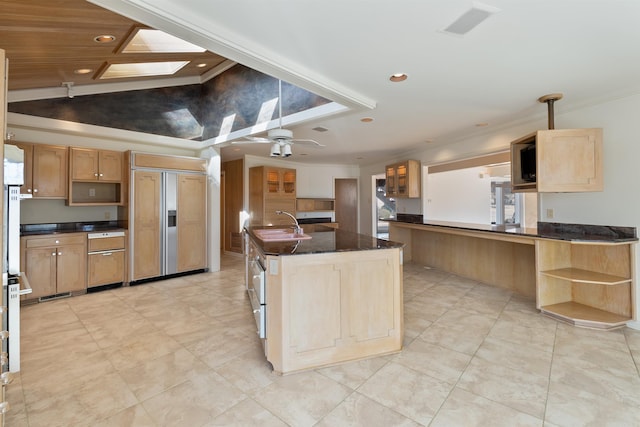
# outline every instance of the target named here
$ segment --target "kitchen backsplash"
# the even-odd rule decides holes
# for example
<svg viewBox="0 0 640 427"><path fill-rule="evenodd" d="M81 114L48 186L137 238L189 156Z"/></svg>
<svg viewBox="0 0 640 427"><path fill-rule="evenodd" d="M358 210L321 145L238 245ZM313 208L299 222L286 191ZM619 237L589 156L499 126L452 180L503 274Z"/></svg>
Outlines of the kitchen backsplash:
<svg viewBox="0 0 640 427"><path fill-rule="evenodd" d="M117 206L76 206L70 207L66 205L64 200L44 200L24 199L21 203L21 224L61 223L70 222L94 221L117 220Z"/></svg>

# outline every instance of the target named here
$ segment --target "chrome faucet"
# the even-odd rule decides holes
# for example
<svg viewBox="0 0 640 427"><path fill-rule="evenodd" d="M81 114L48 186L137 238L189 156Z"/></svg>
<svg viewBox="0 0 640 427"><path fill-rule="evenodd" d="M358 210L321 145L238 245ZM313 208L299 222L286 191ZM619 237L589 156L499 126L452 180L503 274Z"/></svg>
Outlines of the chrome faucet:
<svg viewBox="0 0 640 427"><path fill-rule="evenodd" d="M283 214L287 215L293 220L295 224L294 231L297 234L304 234L303 230L300 226L295 216L288 212L280 210L277 210L274 212L278 215Z"/></svg>

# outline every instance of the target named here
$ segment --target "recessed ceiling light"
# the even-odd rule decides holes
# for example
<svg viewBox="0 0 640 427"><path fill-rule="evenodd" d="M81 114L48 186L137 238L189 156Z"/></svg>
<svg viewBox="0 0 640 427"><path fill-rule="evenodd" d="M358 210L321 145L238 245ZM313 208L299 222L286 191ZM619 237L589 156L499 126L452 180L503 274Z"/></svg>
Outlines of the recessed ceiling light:
<svg viewBox="0 0 640 427"><path fill-rule="evenodd" d="M359 120L364 123L369 123L374 121L374 118L370 117L364 117Z"/></svg>
<svg viewBox="0 0 640 427"><path fill-rule="evenodd" d="M98 43L110 43L115 41L116 39L116 37L112 35L100 35L95 37L94 36L94 41Z"/></svg>
<svg viewBox="0 0 640 427"><path fill-rule="evenodd" d="M196 65L196 67L201 68L203 68L207 66L207 64L205 63L200 63Z"/></svg>
<svg viewBox="0 0 640 427"><path fill-rule="evenodd" d="M485 127L489 125L490 124L486 122L482 122L480 123L476 123L475 126L478 127Z"/></svg>
<svg viewBox="0 0 640 427"><path fill-rule="evenodd" d="M390 76L389 80L393 82L401 82L406 80L408 76L404 73L395 73Z"/></svg>
<svg viewBox="0 0 640 427"><path fill-rule="evenodd" d="M92 72L93 70L94 69L86 68L75 69L74 72L76 74L82 75L84 74L88 74Z"/></svg>

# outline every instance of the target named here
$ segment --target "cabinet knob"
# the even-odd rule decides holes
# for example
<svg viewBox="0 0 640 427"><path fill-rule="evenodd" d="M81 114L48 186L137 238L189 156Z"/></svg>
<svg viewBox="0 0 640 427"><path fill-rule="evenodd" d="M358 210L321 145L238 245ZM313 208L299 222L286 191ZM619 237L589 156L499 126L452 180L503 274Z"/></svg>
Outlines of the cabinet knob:
<svg viewBox="0 0 640 427"><path fill-rule="evenodd" d="M102 177L103 177L103 173L100 173L99 176Z"/></svg>
<svg viewBox="0 0 640 427"><path fill-rule="evenodd" d="M28 191L26 192L31 193L32 191L32 189L30 188L26 190Z"/></svg>
<svg viewBox="0 0 640 427"><path fill-rule="evenodd" d="M38 189L34 189L33 192L36 193L38 192Z"/></svg>
<svg viewBox="0 0 640 427"><path fill-rule="evenodd" d="M59 240L56 240L55 243L58 244L59 244Z"/></svg>
<svg viewBox="0 0 640 427"><path fill-rule="evenodd" d="M5 402L0 402L0 414L4 414L8 412L10 410L10 406L8 402L4 401Z"/></svg>
<svg viewBox="0 0 640 427"><path fill-rule="evenodd" d="M97 177L99 176L98 173L94 173L94 176Z"/></svg>
<svg viewBox="0 0 640 427"><path fill-rule="evenodd" d="M13 380L13 377L11 373L9 372L5 372L0 375L0 383L4 385L10 384Z"/></svg>
<svg viewBox="0 0 640 427"><path fill-rule="evenodd" d="M58 252L58 256L61 256L62 254L62 252Z"/></svg>
<svg viewBox="0 0 640 427"><path fill-rule="evenodd" d="M50 255L55 256L56 256L56 252L54 252Z"/></svg>

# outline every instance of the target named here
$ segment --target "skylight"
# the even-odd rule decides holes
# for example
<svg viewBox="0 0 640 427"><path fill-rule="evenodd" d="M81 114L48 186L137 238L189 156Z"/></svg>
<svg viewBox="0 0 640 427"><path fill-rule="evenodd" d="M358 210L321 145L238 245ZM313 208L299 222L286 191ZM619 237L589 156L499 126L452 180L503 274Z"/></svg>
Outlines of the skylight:
<svg viewBox="0 0 640 427"><path fill-rule="evenodd" d="M153 29L139 28L136 33L127 44L122 51L122 53L187 53L204 52L206 49L200 47L159 30Z"/></svg>
<svg viewBox="0 0 640 427"><path fill-rule="evenodd" d="M136 77L144 77L164 75L172 75L189 63L189 61L173 61L169 62L156 62L138 63L116 64L109 64L99 79L127 78Z"/></svg>

